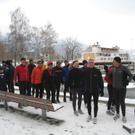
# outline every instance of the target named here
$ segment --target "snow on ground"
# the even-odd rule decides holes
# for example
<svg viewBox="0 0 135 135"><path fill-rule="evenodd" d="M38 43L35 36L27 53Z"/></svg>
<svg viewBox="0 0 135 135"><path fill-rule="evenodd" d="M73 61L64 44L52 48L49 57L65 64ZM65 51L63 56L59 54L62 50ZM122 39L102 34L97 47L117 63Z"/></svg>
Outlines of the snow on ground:
<svg viewBox="0 0 135 135"><path fill-rule="evenodd" d="M84 115L79 115L79 117L78 117L73 114L72 103L71 101L67 101L67 103L62 102L62 103L61 104L65 107L61 109L56 112L48 112L47 114L48 116L47 121L43 121L41 117L41 109L36 110L35 108L31 107L24 107L24 109L19 109L17 104L12 102L9 102L9 110L7 111L3 108L3 104L1 101L0 106L0 135L127 135L129 134L126 130L122 128L123 123L121 119L121 117L116 123L113 119L113 116L107 115L106 112L106 104L100 103L99 104L98 118L98 122L95 126L90 120L90 122L86 122L88 114L87 115L87 110L84 106L84 104L82 101L82 110L84 111ZM134 108L132 107L128 107L127 105L127 121L128 121L125 125L133 126L133 124L135 128L135 121ZM62 101L62 97L61 100Z"/></svg>

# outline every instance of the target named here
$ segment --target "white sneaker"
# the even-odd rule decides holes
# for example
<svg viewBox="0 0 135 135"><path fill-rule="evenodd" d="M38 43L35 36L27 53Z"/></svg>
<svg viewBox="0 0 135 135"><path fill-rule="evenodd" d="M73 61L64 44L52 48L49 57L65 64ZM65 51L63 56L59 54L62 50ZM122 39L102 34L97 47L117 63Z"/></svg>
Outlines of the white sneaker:
<svg viewBox="0 0 135 135"><path fill-rule="evenodd" d="M88 115L87 122L91 121L92 120L92 116L90 115Z"/></svg>
<svg viewBox="0 0 135 135"><path fill-rule="evenodd" d="M77 111L74 111L74 115L79 116Z"/></svg>
<svg viewBox="0 0 135 135"><path fill-rule="evenodd" d="M115 113L116 109L115 106L111 106L111 108L110 108L113 113Z"/></svg>
<svg viewBox="0 0 135 135"><path fill-rule="evenodd" d="M126 118L127 117L123 116L122 120L125 124L127 122Z"/></svg>
<svg viewBox="0 0 135 135"><path fill-rule="evenodd" d="M120 119L120 114L114 114L116 115L112 118L116 121L119 117Z"/></svg>
<svg viewBox="0 0 135 135"><path fill-rule="evenodd" d="M93 119L93 124L97 124L97 118L95 116Z"/></svg>
<svg viewBox="0 0 135 135"><path fill-rule="evenodd" d="M113 115L115 114L110 110L107 110L106 112L107 114L112 116Z"/></svg>
<svg viewBox="0 0 135 135"><path fill-rule="evenodd" d="M79 110L78 111L79 114L84 114L82 110L81 109Z"/></svg>

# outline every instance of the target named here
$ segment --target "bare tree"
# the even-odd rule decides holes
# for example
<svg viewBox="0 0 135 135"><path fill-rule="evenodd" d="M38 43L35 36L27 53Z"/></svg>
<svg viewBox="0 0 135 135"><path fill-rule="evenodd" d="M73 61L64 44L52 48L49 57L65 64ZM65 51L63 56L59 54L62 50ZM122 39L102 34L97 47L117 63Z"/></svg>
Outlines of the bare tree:
<svg viewBox="0 0 135 135"><path fill-rule="evenodd" d="M91 52L92 50L92 46L88 46L86 49L86 50L83 51L85 52Z"/></svg>
<svg viewBox="0 0 135 135"><path fill-rule="evenodd" d="M7 48L6 50L7 46L7 45L4 41L0 41L0 59L2 60L7 58L7 50L6 52Z"/></svg>
<svg viewBox="0 0 135 135"><path fill-rule="evenodd" d="M64 44L65 55L66 59L71 59L74 60L72 59L77 58L81 56L81 52L82 50L81 45L82 47L81 43L78 42L77 38L75 38L69 37L68 39L67 37L65 41L64 39L63 46Z"/></svg>
<svg viewBox="0 0 135 135"><path fill-rule="evenodd" d="M51 50L55 50L51 48L53 48L53 44L56 43L56 39L58 36L58 32L57 34L53 28L52 24L48 22L47 25L46 25L43 27L41 27L41 31L42 43L42 47L43 45L42 51L41 51L44 56L48 56L51 57L51 55L54 55L54 51ZM49 51L50 50L52 51Z"/></svg>
<svg viewBox="0 0 135 135"><path fill-rule="evenodd" d="M16 67L16 63L17 59L20 59L20 57L25 56L27 48L28 42L28 38L27 34L28 36L29 26L29 21L22 11L21 10L20 8L17 8L15 11L11 12L11 23L9 27L10 31L10 33L8 33L8 40L10 48L9 46L8 50L10 53L11 51L14 56L15 61L15 65Z"/></svg>
<svg viewBox="0 0 135 135"><path fill-rule="evenodd" d="M3 38L1 35L1 31L0 33L0 60L7 59L8 56L7 51L7 45L6 38Z"/></svg>
<svg viewBox="0 0 135 135"><path fill-rule="evenodd" d="M31 33L32 39L31 37L31 42L33 46L32 47L34 51L35 57L35 59L39 59L40 58L41 48L41 36L40 29L36 27L32 27L32 32Z"/></svg>
<svg viewBox="0 0 135 135"><path fill-rule="evenodd" d="M53 47L51 46L49 47L48 48L48 52L49 56L48 54L49 58L49 61L51 61L55 59L55 51Z"/></svg>

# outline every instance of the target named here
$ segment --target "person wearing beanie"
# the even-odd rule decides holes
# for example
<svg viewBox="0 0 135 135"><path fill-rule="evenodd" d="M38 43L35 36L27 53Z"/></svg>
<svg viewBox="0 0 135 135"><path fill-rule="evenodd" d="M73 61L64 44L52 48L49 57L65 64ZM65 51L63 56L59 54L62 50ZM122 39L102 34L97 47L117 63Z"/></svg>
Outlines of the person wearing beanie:
<svg viewBox="0 0 135 135"><path fill-rule="evenodd" d="M7 79L6 75L4 71L4 68L0 66L0 90L5 91L7 91L6 81Z"/></svg>
<svg viewBox="0 0 135 135"><path fill-rule="evenodd" d="M39 92L40 94L40 98L44 97L43 96L43 90L42 79L41 81L43 73L45 69L46 68L42 67L42 63L43 64L41 59L39 59L37 63L38 64L37 67L34 67L31 74L31 81L32 87L33 85L36 89L36 97L39 98Z"/></svg>
<svg viewBox="0 0 135 135"><path fill-rule="evenodd" d="M82 94L83 78L83 74L82 70L79 69L79 63L76 59L76 61L72 61L74 62L70 65L69 70L70 70L69 73L67 80L67 87L70 87L71 89L72 96L73 100L72 103L73 105L74 115L79 116L79 114L84 114L82 110L81 110ZM76 105L77 95L78 93L78 110L76 110Z"/></svg>
<svg viewBox="0 0 135 135"><path fill-rule="evenodd" d="M29 81L29 73L28 68L25 64L26 60L25 58L21 58L21 64L17 66L16 65L14 76L15 85L18 86L19 83L19 86L20 94L25 95L26 95L27 85L27 84ZM19 108L23 108L23 105L19 103L18 106ZM17 78L19 75L19 82L17 82Z"/></svg>
<svg viewBox="0 0 135 135"><path fill-rule="evenodd" d="M8 88L9 92L15 93L14 92L14 74L15 68L10 64L10 60L7 60L6 63L5 74L6 72L7 80Z"/></svg>
<svg viewBox="0 0 135 135"><path fill-rule="evenodd" d="M32 96L34 96L34 92L35 90L34 85L32 85L31 81L31 77L33 69L37 66L34 65L34 61L35 60L31 59L30 58L28 67L29 73L29 82L27 88L28 86L27 90L28 88L28 92L27 95L31 96L31 87L32 89Z"/></svg>
<svg viewBox="0 0 135 135"><path fill-rule="evenodd" d="M86 86L84 82L83 84L83 88L82 92L84 96L84 102L86 109L87 107L87 97L85 92L86 88ZM83 70L81 71L85 71L88 67L86 66L88 66L88 62L85 60L82 61L83 67L79 69ZM85 78L84 81L85 83Z"/></svg>
<svg viewBox="0 0 135 135"><path fill-rule="evenodd" d="M67 80L69 72L69 62L70 61L66 60L64 61L65 65L62 70L62 82L64 85L64 97L63 101L66 102L66 92L69 92L69 89L67 87ZM70 91L70 101L72 101L72 97L71 88Z"/></svg>
<svg viewBox="0 0 135 135"><path fill-rule="evenodd" d="M108 67L106 66L104 66L104 68L106 72L108 78L114 77L113 78L113 88L115 100L116 108L116 113L113 119L116 121L119 117L120 119L119 108L121 104L122 116L122 120L124 123L127 122L126 117L125 102L126 91L126 87L132 79L132 75L128 68L122 65L121 62L121 58L119 57L115 57L113 61L114 68L110 71L112 72L108 72Z"/></svg>
<svg viewBox="0 0 135 135"><path fill-rule="evenodd" d="M94 108L94 113L93 124L96 124L97 122L98 105L98 101L99 95L102 96L104 96L104 85L102 77L102 74L100 70L94 67L94 60L92 59L91 58L88 62L89 68L86 69L83 73L83 77L85 78L86 84L86 90L85 92L87 96L87 103L88 115L87 122L91 121L92 120L91 109L92 111L91 106L91 102L93 96Z"/></svg>
<svg viewBox="0 0 135 135"><path fill-rule="evenodd" d="M5 70L6 66L6 61L4 59L2 62L2 66Z"/></svg>
<svg viewBox="0 0 135 135"><path fill-rule="evenodd" d="M52 103L56 103L55 98L55 90L57 87L56 75L53 69L53 63L54 62L50 61L48 63L48 69L44 70L42 78L42 85L46 84L45 85L45 87L47 95L47 99L51 100L50 99L50 91L52 95L51 99Z"/></svg>
<svg viewBox="0 0 135 135"><path fill-rule="evenodd" d="M57 60L56 65L53 69L56 75L57 80L56 78L57 82L57 85L58 83L56 90L57 88L57 102L60 103L59 96L60 89L60 85L62 82L62 68L59 66L61 66L61 62L59 60L58 62Z"/></svg>

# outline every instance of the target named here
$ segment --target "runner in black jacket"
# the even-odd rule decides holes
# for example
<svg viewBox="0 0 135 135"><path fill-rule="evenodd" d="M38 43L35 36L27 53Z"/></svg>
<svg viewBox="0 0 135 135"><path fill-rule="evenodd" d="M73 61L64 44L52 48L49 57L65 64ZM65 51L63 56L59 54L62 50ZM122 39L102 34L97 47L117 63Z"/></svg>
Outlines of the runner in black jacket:
<svg viewBox="0 0 135 135"><path fill-rule="evenodd" d="M29 60L30 64L28 65L29 75L29 80L28 87L28 91L27 95L31 96L31 86L32 88L32 94L34 97L34 85L31 84L31 77L33 69L37 66L34 65L34 63L33 59L31 59Z"/></svg>
<svg viewBox="0 0 135 135"><path fill-rule="evenodd" d="M48 62L48 69L44 70L42 77L42 83L43 85L45 81L45 87L47 95L47 99L51 100L50 99L50 90L52 94L52 100L51 98L52 102L52 103L56 103L55 98L55 90L57 85L55 72L52 70L53 62L49 61L51 62Z"/></svg>
<svg viewBox="0 0 135 135"><path fill-rule="evenodd" d="M56 75L57 85L56 90L57 88L57 102L60 103L59 96L60 88L60 84L62 81L62 68L60 67L61 63L60 61L57 61L56 65L57 64L53 69L53 71L54 71Z"/></svg>
<svg viewBox="0 0 135 135"><path fill-rule="evenodd" d="M4 71L4 68L0 66L0 90L7 91L6 82L6 78L7 80L6 75Z"/></svg>
<svg viewBox="0 0 135 135"><path fill-rule="evenodd" d="M115 98L116 108L116 113L114 117L114 120L118 120L116 119L120 118L119 109L121 104L122 116L123 114L122 120L124 123L127 122L126 117L125 99L126 95L126 87L132 79L132 75L128 68L122 65L121 62L121 58L119 57L114 57L113 63L114 67L111 71L112 72L108 72L108 68L106 65L104 68L106 71L107 77L109 78L113 77L113 90Z"/></svg>
<svg viewBox="0 0 135 135"><path fill-rule="evenodd" d="M96 116L97 118L98 106L98 98L100 93L102 97L104 95L103 88L104 88L103 86L103 82L102 75L99 69L95 68L94 65L94 60L90 59L88 62L89 66L90 67L86 69L83 74L84 74L84 77L86 81L86 91L88 104L87 109L88 107L88 113L89 115L87 120L88 122L92 119L91 112L91 98L93 95L94 103L94 115L93 124L96 124L97 123L97 119Z"/></svg>
<svg viewBox="0 0 135 135"><path fill-rule="evenodd" d="M84 96L84 102L86 109L87 107L87 98L85 90L86 92L86 90L85 77L83 81L84 82L83 85L83 90L82 88L83 92L82 92ZM84 61L81 63L83 63L83 67L81 68L80 69L84 72L88 67L87 68L88 62L86 60L82 60Z"/></svg>
<svg viewBox="0 0 135 135"><path fill-rule="evenodd" d="M83 82L83 73L79 68L78 70L79 66L79 62L77 61L75 61L71 64L70 69L70 70L67 81L67 86L72 88L71 89L71 90L73 98L73 105L74 113L77 117L79 112L80 114L84 114L83 113L81 109L82 94L82 90L83 84L82 86ZM78 94L78 112L76 110L76 104L77 92Z"/></svg>
<svg viewBox="0 0 135 135"><path fill-rule="evenodd" d="M7 77L7 81L9 92L13 92L14 94L14 74L15 68L10 64L10 60L7 60L6 62L6 66L5 71L7 75L5 75L9 77Z"/></svg>

